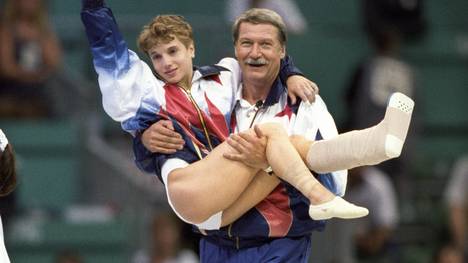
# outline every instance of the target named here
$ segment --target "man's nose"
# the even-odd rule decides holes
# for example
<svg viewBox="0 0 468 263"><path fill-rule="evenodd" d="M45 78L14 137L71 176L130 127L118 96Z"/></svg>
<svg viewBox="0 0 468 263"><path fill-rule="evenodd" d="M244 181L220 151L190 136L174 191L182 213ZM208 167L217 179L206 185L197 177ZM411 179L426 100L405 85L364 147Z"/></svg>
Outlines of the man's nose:
<svg viewBox="0 0 468 263"><path fill-rule="evenodd" d="M261 52L260 46L258 44L254 44L253 46L252 44L252 48L250 52L250 56L253 58L257 58L261 57L262 53Z"/></svg>

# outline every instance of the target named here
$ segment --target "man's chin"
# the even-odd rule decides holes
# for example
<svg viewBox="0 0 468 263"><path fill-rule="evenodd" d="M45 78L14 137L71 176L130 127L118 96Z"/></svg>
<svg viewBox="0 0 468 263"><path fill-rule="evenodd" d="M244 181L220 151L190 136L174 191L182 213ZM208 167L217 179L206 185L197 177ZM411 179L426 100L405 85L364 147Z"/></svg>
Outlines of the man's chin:
<svg viewBox="0 0 468 263"><path fill-rule="evenodd" d="M266 82L266 76L264 74L260 75L254 74L256 75L252 75L246 76L243 78L244 83L249 82L253 84L257 84L255 85L261 84Z"/></svg>
<svg viewBox="0 0 468 263"><path fill-rule="evenodd" d="M263 77L265 76L267 72L266 68L262 67L247 67L245 70L246 73L256 77Z"/></svg>

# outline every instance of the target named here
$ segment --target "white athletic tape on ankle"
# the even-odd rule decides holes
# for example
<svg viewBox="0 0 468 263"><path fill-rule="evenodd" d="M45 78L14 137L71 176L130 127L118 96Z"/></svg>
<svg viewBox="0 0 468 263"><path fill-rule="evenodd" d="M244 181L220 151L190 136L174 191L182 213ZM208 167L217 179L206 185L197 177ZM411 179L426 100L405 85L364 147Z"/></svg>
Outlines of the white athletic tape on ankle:
<svg viewBox="0 0 468 263"><path fill-rule="evenodd" d="M407 96L401 93L397 92L392 94L389 100L388 105L390 107L392 107L397 109L407 114L411 114L413 110L415 104L413 100Z"/></svg>
<svg viewBox="0 0 468 263"><path fill-rule="evenodd" d="M386 137L385 144L385 149L386 155L390 158L395 158L400 156L402 148L403 148L403 141L398 138L395 136L391 135L387 135Z"/></svg>
<svg viewBox="0 0 468 263"><path fill-rule="evenodd" d="M303 195L308 196L309 192L315 185L320 183L312 176L310 171L305 164L300 159L295 162L290 163L285 171L281 174L276 173L280 178L284 180L290 184L303 194Z"/></svg>
<svg viewBox="0 0 468 263"><path fill-rule="evenodd" d="M379 124L368 129L348 132L332 139L324 141L319 141L311 145L307 157L308 167L317 172L327 172L344 169L348 169L363 165L373 165L392 158L399 157L405 140L414 106L414 102L408 97L400 93L396 93L391 96L384 120Z"/></svg>
<svg viewBox="0 0 468 263"><path fill-rule="evenodd" d="M311 145L307 157L307 164L310 169L320 173L332 172L339 170L348 169L362 165L372 165L380 162L386 158L384 137L385 139L385 133L375 127L374 127L363 130L347 132L331 139L318 141Z"/></svg>

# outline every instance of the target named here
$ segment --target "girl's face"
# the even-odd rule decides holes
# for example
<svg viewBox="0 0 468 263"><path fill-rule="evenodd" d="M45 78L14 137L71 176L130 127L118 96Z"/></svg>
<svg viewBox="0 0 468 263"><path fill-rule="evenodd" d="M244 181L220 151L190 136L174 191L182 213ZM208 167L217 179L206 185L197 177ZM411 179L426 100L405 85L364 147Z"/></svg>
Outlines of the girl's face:
<svg viewBox="0 0 468 263"><path fill-rule="evenodd" d="M193 73L193 67L192 60L195 54L193 43L186 47L176 36L175 39L167 43L160 43L151 48L148 52L154 68L159 76L168 83L175 84L187 89L191 87L191 81Z"/></svg>

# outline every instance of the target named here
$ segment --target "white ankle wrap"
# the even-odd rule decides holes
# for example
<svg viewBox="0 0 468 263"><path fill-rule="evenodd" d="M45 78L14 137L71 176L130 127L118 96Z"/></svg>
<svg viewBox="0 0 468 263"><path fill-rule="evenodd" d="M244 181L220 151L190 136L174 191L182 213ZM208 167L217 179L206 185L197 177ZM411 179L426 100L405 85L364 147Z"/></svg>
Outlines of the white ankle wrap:
<svg viewBox="0 0 468 263"><path fill-rule="evenodd" d="M358 166L369 165L374 165L386 160L397 157L400 155L407 133L411 119L411 115L414 107L414 102L408 97L400 93L394 93L391 97L389 101L384 120L377 125L363 130L357 130L338 135L337 137L331 139L318 141L312 144L307 155L307 164L310 169L321 173L353 168Z"/></svg>

